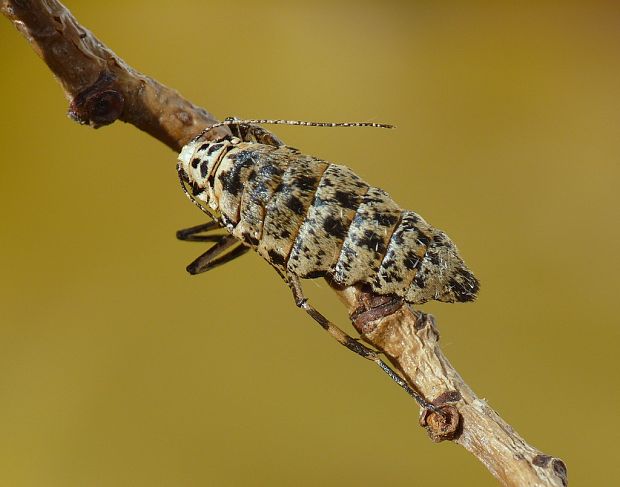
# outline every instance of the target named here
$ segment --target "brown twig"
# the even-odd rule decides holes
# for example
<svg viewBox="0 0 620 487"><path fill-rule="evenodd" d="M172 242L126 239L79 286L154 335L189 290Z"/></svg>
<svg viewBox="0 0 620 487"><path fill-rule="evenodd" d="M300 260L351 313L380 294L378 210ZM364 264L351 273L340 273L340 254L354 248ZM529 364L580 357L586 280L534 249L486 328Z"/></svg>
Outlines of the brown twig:
<svg viewBox="0 0 620 487"><path fill-rule="evenodd" d="M349 309L352 321L364 340L385 354L396 369L425 396L442 409L444 415L428 412L422 414L420 422L434 441L452 440L463 446L480 460L498 480L508 486L563 486L567 484L566 467L561 460L543 454L529 445L482 400L477 397L446 359L438 345L439 336L432 317L412 310L406 305L368 294L358 287L336 290ZM78 23L66 8L55 0L0 0L0 10L18 29L47 64L62 85L70 102L69 113L76 121L98 127L120 120L130 123L177 151L202 129L217 121L212 114L182 98L179 93L132 69Z"/></svg>
<svg viewBox="0 0 620 487"><path fill-rule="evenodd" d="M566 467L562 460L548 456L529 445L483 400L477 397L445 357L438 344L439 336L433 316L415 311L405 304L394 311L391 301L364 293L360 288L354 287L339 291L339 295L351 310L354 326L366 341L381 350L393 365L437 406L449 405L457 409L458 421L454 417L454 409L446 420L433 413L424 412L419 420L434 441L452 440L464 447L478 458L505 486L567 486Z"/></svg>
<svg viewBox="0 0 620 487"><path fill-rule="evenodd" d="M0 9L26 38L37 53L44 60L61 84L70 103L69 115L77 121L97 128L119 120L132 124L177 151L200 130L216 121L215 117L205 110L190 103L177 92L134 70L83 27L60 2L35 0L1 0Z"/></svg>

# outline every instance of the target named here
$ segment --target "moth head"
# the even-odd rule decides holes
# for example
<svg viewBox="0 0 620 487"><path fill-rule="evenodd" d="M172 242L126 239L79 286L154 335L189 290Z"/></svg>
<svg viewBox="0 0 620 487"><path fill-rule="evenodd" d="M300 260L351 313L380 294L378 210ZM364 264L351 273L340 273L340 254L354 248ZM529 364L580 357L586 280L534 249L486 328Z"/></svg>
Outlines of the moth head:
<svg viewBox="0 0 620 487"><path fill-rule="evenodd" d="M209 211L200 202L208 203L208 191L205 191L206 178L200 178L200 165L202 161L196 155L197 149L203 144L194 140L185 145L178 156L177 171L181 187L184 193L192 203L209 215Z"/></svg>
<svg viewBox="0 0 620 487"><path fill-rule="evenodd" d="M180 175L182 172L184 175L189 176L189 167L192 156L195 151L196 146L196 142L192 141L185 145L182 149L178 157L177 169Z"/></svg>
<svg viewBox="0 0 620 487"><path fill-rule="evenodd" d="M179 154L177 167L179 174L190 186L205 189L209 178L216 168L216 164L227 150L232 143L227 140L212 142L201 140L194 140L185 145Z"/></svg>
<svg viewBox="0 0 620 487"><path fill-rule="evenodd" d="M205 144L197 141L196 141L191 141L183 147L179 155L178 160L177 169L179 173L179 177L181 178L192 187L199 183L201 179L200 176L200 168L201 160L197 153L199 147Z"/></svg>
<svg viewBox="0 0 620 487"><path fill-rule="evenodd" d="M217 167L230 148L240 141L233 138L232 140L226 139L214 142L195 139L184 146L178 157L177 170L182 189L188 198L205 213L212 214L209 210L203 206L203 202L215 212L217 208L217 203L211 196L213 191L209 187L209 182L217 171Z"/></svg>

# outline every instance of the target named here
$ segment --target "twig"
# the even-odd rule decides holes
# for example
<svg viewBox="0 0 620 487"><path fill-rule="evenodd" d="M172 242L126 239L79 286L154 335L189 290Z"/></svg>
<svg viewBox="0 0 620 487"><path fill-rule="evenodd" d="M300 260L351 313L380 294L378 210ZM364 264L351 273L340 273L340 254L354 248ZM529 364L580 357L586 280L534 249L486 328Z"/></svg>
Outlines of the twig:
<svg viewBox="0 0 620 487"><path fill-rule="evenodd" d="M177 92L134 70L83 27L60 2L35 0L2 0L0 7L3 14L10 19L52 71L61 84L70 103L69 115L78 122L97 128L119 120L132 124L177 151L198 132L205 127L216 122L215 117L205 110L190 103Z"/></svg>
<svg viewBox="0 0 620 487"><path fill-rule="evenodd" d="M432 317L412 310L409 306L367 293L356 286L344 289L335 289L348 308L354 325L365 341L383 352L396 369L425 396L444 411L444 417L436 413L423 412L420 421L434 441L451 440L463 446L472 453L506 486L567 486L566 467L560 459L543 454L526 443L485 401L478 398L446 359L438 345L439 336ZM175 91L132 69L78 23L66 8L55 0L0 0L0 10L18 29L47 64L62 85L70 102L69 113L76 121L98 127L120 120L130 123L177 151L202 129L216 122L215 117L205 110L190 103ZM214 131L210 136L215 137L223 133Z"/></svg>
<svg viewBox="0 0 620 487"><path fill-rule="evenodd" d="M458 419L454 419L453 412L446 421L436 414L423 414L420 421L434 441L452 440L461 445L473 454L506 486L567 486L567 466L559 459L548 456L529 445L483 400L477 397L452 366L439 347L439 335L432 316L414 311L406 304L394 311L389 301L367 294L356 288L349 288L338 292L341 298L353 312L353 324L366 341L381 350L395 367L406 377L428 398L432 398L435 405L449 404L456 407Z"/></svg>

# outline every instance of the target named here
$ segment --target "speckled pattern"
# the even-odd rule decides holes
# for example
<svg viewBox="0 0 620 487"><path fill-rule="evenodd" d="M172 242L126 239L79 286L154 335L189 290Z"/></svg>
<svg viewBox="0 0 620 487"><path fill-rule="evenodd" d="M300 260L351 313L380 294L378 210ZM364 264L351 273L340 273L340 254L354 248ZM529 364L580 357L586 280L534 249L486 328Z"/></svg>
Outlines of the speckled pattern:
<svg viewBox="0 0 620 487"><path fill-rule="evenodd" d="M334 164L330 164L324 173L315 194L313 203L309 208L289 256L287 268L289 272L302 278L320 277L334 270L335 264L339 258L343 243L363 196L369 189L368 185L356 175L347 167Z"/></svg>
<svg viewBox="0 0 620 487"><path fill-rule="evenodd" d="M382 189L371 187L362 198L343 242L341 251L333 272L334 281L343 285L348 286L361 282L370 282L379 270L392 234L400 220L401 210Z"/></svg>
<svg viewBox="0 0 620 487"><path fill-rule="evenodd" d="M432 227L416 213L401 209L385 191L368 185L348 168L305 155L293 148L242 141L234 136L217 142L194 141L185 146L179 157L179 166L196 200L207 204L221 224L234 236L255 250L284 276L289 275L304 278L327 277L338 285L366 284L377 294L399 297L412 304L433 300L449 302L474 300L479 287L478 281L466 267L455 246L444 233Z"/></svg>

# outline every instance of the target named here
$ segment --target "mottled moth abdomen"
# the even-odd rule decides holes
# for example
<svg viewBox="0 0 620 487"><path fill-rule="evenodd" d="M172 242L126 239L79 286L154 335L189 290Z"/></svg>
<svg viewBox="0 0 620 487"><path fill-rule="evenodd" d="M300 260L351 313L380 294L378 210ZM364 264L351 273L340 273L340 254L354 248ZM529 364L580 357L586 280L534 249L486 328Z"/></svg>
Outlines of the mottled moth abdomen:
<svg viewBox="0 0 620 487"><path fill-rule="evenodd" d="M452 241L441 231L430 226L423 218L412 211L403 210L383 190L370 186L348 168L306 155L284 145L269 145L230 136L217 142L193 141L184 147L179 157L179 173L192 189L194 199L207 205L224 228L245 245L254 249L284 276L304 278L326 277L336 285L347 286L365 283L375 294L395 296L413 304L434 300L449 302L473 301L479 288L478 281L465 265Z"/></svg>

